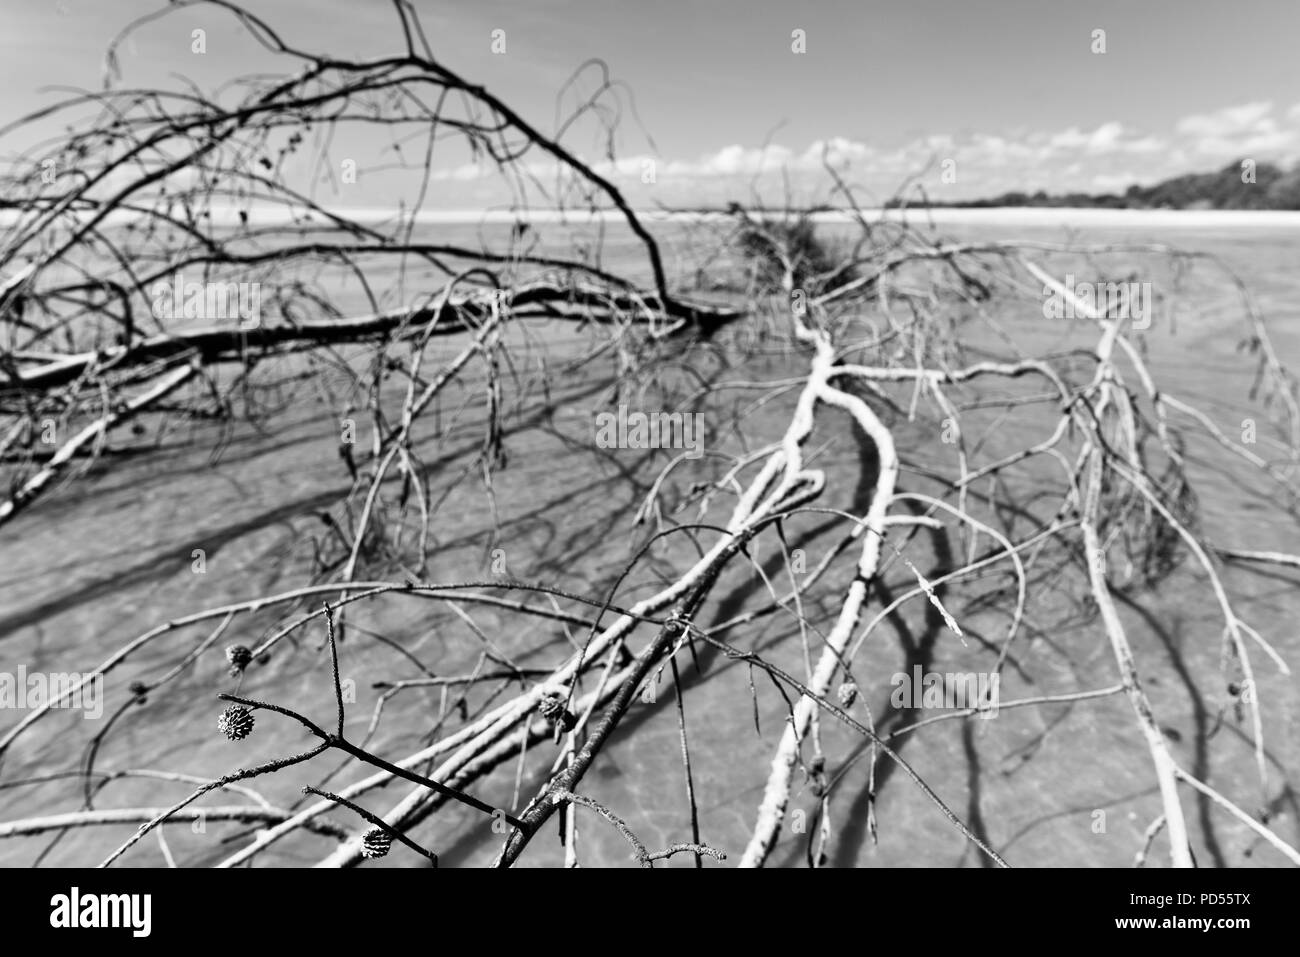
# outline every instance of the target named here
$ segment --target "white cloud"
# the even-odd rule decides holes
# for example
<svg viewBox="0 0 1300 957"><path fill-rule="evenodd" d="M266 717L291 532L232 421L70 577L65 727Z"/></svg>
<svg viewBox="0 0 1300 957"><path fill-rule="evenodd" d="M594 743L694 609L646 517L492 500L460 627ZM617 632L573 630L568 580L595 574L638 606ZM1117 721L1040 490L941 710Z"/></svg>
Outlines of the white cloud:
<svg viewBox="0 0 1300 957"><path fill-rule="evenodd" d="M1166 147L1165 142L1158 137L1148 135L1140 138L1132 138L1131 132L1118 122L1108 122L1089 132L1084 132L1074 126L1053 135L1047 141L1047 146L1054 151L1083 151L1092 155L1146 153L1157 152Z"/></svg>
<svg viewBox="0 0 1300 957"><path fill-rule="evenodd" d="M1258 101L1200 114L1194 114L1181 119L1176 128L1188 141L1187 146L1202 156L1221 162L1243 156L1281 158L1284 162L1300 156L1300 132L1293 126L1283 128L1274 115L1274 104L1270 101ZM1300 120L1300 104L1295 104L1286 115L1291 120Z"/></svg>
<svg viewBox="0 0 1300 957"><path fill-rule="evenodd" d="M1206 113L1190 115L1179 121L1176 128L1178 132L1189 136L1218 137L1253 132L1258 129L1261 123L1272 123L1270 116L1273 108L1272 101L1257 101Z"/></svg>
<svg viewBox="0 0 1300 957"><path fill-rule="evenodd" d="M676 176L727 176L750 175L779 170L788 163L793 154L788 148L777 145L758 148L747 148L736 143L692 162L671 162L665 168L665 174Z"/></svg>
<svg viewBox="0 0 1300 957"><path fill-rule="evenodd" d="M708 202L731 198L751 181L762 195L790 188L802 197L825 196L830 184L823 165L828 163L851 183L865 184L879 201L903 184L913 182L946 199L989 197L1010 191L1119 192L1135 182L1152 183L1181 173L1206 171L1243 156L1286 164L1300 157L1300 122L1300 102L1278 111L1270 101L1257 101L1184 117L1168 131L1134 129L1118 121L1104 122L1089 130L1076 124L1057 130L1014 129L960 134L934 133L887 147L840 136L816 139L800 150L779 143L752 147L737 142L689 160L638 155L592 161L592 168L624 189L632 201ZM478 180L485 186L500 173L489 161L434 172L435 179L459 182ZM553 182L558 167L540 155L522 169L544 183ZM957 179L942 178L953 171ZM643 175L653 167L654 177ZM955 159L955 167L942 164Z"/></svg>
<svg viewBox="0 0 1300 957"><path fill-rule="evenodd" d="M866 144L840 137L834 137L828 140L816 140L798 157L798 163L801 167L820 168L824 160L834 166L862 162L873 157L877 151Z"/></svg>
<svg viewBox="0 0 1300 957"><path fill-rule="evenodd" d="M1102 153L1109 152L1114 150L1124 134L1124 127L1119 122L1110 122L1098 127L1088 138L1085 148L1091 153Z"/></svg>

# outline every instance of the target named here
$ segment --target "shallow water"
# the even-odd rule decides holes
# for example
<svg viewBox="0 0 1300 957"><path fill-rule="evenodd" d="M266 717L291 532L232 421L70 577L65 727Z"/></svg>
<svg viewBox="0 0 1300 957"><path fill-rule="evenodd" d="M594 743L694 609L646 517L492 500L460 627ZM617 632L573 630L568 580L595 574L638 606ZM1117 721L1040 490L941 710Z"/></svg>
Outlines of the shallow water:
<svg viewBox="0 0 1300 957"><path fill-rule="evenodd" d="M136 635L179 615L293 587L304 579L310 553L303 536L325 537L316 514L344 493L350 481L336 454L338 407L300 383L265 432L241 425L213 464L218 431L205 425L144 436L157 450L102 466L8 525L0 552L0 654L7 670L85 671ZM1128 866L1159 806L1145 748L1126 700L1113 697L1064 706L1004 710L995 721L942 721L904 739L901 753L946 802L1015 865ZM635 453L593 450L587 412L545 416L531 406L506 437L510 466L495 476L496 516L474 481L451 489L438 514L429 581L487 578L489 547L501 547L512 575L600 595L645 536L629 522L641 499L623 470L647 480L659 467ZM1220 620L1203 577L1188 576L1121 612L1176 758L1252 812L1267 801L1274 829L1300 844L1292 781L1300 762L1300 689L1255 652L1271 772L1266 797L1255 782L1248 730L1227 707ZM232 640L253 644L276 619L241 616L187 674L120 719L96 757L97 769L163 768L207 777L302 748L299 728L261 713L255 735L234 745L216 733L217 691L231 689L220 649ZM704 652L699 669L681 659L702 838L738 858L753 822L784 705L769 685L759 689L762 736L755 734L747 670ZM1152 370L1166 391L1195 402L1230 435L1262 409L1250 396L1252 365L1236 348L1248 330L1228 283L1207 269L1179 286L1142 262L1166 307L1145 338ZM582 789L617 812L651 848L689 838L673 691L664 677L655 704L637 704ZM831 812L830 863L842 866L980 866L981 860L903 775L879 768L875 784L878 843L867 836L867 763L860 759L838 781ZM384 634L437 674L463 673L481 649L477 638L441 605L395 596L367 602L352 617L341 668L358 689L348 732L362 737L375 703L374 679L416 675L411 662L365 632ZM1154 241L1216 253L1241 274L1266 317L1282 359L1300 368L1300 236L1150 228L1138 235L1091 229L1072 237L1085 242ZM1272 492L1204 441L1187 449L1207 537L1224 546L1297 552L1296 526L1271 503ZM1118 679L1099 624L1045 621L1017 650L1002 687L1002 700L1108 686ZM854 672L873 678L863 692L879 722L888 717L889 677L922 648L933 671L977 671L991 659L975 642L966 647L915 606L906 621L884 624L864 646ZM243 693L276 698L322 722L331 719L328 661L315 630L249 672ZM1300 574L1225 572L1241 613L1300 673ZM37 724L5 758L0 783L79 766L99 725L65 712ZM1236 821L1183 795L1200 864L1277 865L1286 861ZM486 864L498 845L481 815L447 807L419 826L413 836L441 853L444 866ZM163 636L107 678L107 714L124 704L131 680L163 674L217 626L213 621ZM474 608L475 620L521 668L557 662L570 646L561 630L524 630L486 608ZM415 749L439 697L418 690L396 700L371 745L389 758ZM446 488L478 450L477 396L455 429L420 448L438 488ZM1083 327L1048 321L1032 308L1012 308L998 318L1026 352L1090 345ZM0 821L81 808L81 789L62 780L0 790ZM169 848L182 864L211 863L239 848L242 825L211 823L203 834L184 824L166 829ZM859 458L847 429L827 419L827 435L843 433L818 463L828 471L828 505L850 507L859 478ZM40 858L46 865L96 862L134 829L119 825L71 832ZM556 405L588 410L608 401L609 364L545 379ZM766 618L731 638L798 671L803 656L788 621ZM124 778L100 792L97 807L166 806L188 792L184 784ZM582 817L579 848L584 863L629 864L628 848L611 828ZM737 572L716 591L707 616L723 620L762 595L750 575ZM336 761L326 756L301 775L288 771L253 784L283 807ZM277 844L259 863L312 864L330 851L330 841L299 837ZM778 437L790 412L789 395L751 418L750 448ZM0 864L31 865L52 841L48 835L0 841ZM893 421L899 448L939 461L928 426ZM823 719L822 740L834 771L859 748L855 737ZM570 327L540 326L533 334L560 363L583 339ZM706 237L667 234L665 260L679 277ZM502 770L470 789L486 800L510 804L514 773ZM608 233L605 266L634 267L636 250L628 234ZM552 830L536 839L523 865L557 864L563 852ZM802 864L806 835L786 829L772 862ZM663 575L691 559L690 549L670 544L652 554L651 567ZM531 751L522 793L533 793L554 749L545 744ZM163 852L151 837L128 854L126 865L160 864ZM814 830L817 801L799 778L793 806ZM392 785L367 797L366 806L382 812L408 791ZM772 379L800 375L805 359L788 356L764 370ZM989 457L1026 439L994 429L986 440ZM995 637L1006 618L997 611L972 617L971 626ZM822 625L835 613L837 586L809 616ZM1015 238L1062 239L1060 228L1025 227ZM800 528L811 552L828 540L813 521ZM994 239L975 227L945 227L954 239ZM414 275L387 291L400 302L422 281ZM536 353L522 353L520 374L537 373ZM206 551L206 573L191 571L195 548ZM363 775L350 766L331 782L338 787ZM22 715L0 710L0 734ZM1153 865L1167 862L1166 844L1157 841ZM447 358L461 346L446 341L437 352ZM382 865L411 865L396 851ZM354 828L349 812L329 817Z"/></svg>

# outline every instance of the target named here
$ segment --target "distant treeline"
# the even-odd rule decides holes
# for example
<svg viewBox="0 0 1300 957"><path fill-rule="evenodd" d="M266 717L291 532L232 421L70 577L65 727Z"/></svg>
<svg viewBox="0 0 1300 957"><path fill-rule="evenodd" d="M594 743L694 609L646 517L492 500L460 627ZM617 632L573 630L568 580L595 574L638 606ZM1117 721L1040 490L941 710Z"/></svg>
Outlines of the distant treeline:
<svg viewBox="0 0 1300 957"><path fill-rule="evenodd" d="M1122 194L1089 194L1080 192L1052 195L1040 190L1034 193L1010 192L988 199L922 204L907 202L908 206L928 205L935 208L1066 207L1142 209L1300 210L1300 164L1288 171L1270 163L1260 162L1255 165L1252 183L1242 160L1215 172L1177 176L1151 186L1132 185ZM885 205L891 208L905 204L896 198Z"/></svg>

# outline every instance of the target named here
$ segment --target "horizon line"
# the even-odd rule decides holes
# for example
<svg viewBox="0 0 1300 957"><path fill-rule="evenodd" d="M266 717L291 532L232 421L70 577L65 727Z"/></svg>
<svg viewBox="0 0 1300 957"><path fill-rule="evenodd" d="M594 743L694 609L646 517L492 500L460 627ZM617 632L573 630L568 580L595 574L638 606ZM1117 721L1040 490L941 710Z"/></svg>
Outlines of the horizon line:
<svg viewBox="0 0 1300 957"><path fill-rule="evenodd" d="M860 216L869 222L919 221L940 224L1024 224L1182 226L1263 226L1300 227L1300 210L1144 209L1089 207L980 206L896 207L827 208L823 207L757 207L744 210L756 218L767 219L788 215L802 215L819 224L854 224ZM616 208L586 209L539 208L521 209L456 209L412 211L389 207L323 207L324 213L277 209L255 211L246 218L249 225L288 223L327 225L329 215L360 222L400 221L436 225L506 225L538 223L574 224L626 220L623 212ZM637 219L649 222L726 222L735 215L723 209L668 210L660 208L632 209ZM234 207L212 209L208 221L213 225L235 225L241 221ZM22 217L21 209L0 207L0 226L11 226ZM107 220L114 223L134 221L144 214L110 214Z"/></svg>

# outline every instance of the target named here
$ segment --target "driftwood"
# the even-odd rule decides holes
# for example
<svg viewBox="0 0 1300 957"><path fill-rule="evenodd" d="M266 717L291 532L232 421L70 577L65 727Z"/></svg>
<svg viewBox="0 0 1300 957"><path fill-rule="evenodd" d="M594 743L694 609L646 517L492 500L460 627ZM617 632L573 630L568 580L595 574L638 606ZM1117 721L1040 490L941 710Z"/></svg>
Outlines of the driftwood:
<svg viewBox="0 0 1300 957"><path fill-rule="evenodd" d="M747 254L724 304L708 304L667 274L656 239L608 178L483 89L439 64L408 1L392 0L402 45L392 57L357 63L295 48L266 23L228 0L205 0L288 63L284 77L254 79L241 103L223 106L186 92L108 88L43 110L27 123L92 104L103 111L12 174L0 266L0 465L6 480L0 523L36 515L76 457L92 463L111 430L133 419L208 416L233 427L238 399L266 367L306 353L346 379L338 418L372 417L372 446L340 445L349 490L321 514L329 532L308 581L141 627L136 637L0 734L0 760L26 753L62 702L105 674L125 672L172 642L183 660L113 702L122 721L147 722L137 703L174 692L176 679L259 612L274 618L259 640L226 648L232 675L312 631L328 635L336 724L326 729L272 698L222 693L234 713L220 727L235 739L275 722L296 722L318 740L309 749L206 778L138 768L178 791L175 803L105 808L125 774L95 768L112 719L68 776L71 805L0 824L0 838L137 824L102 862L144 857L142 838L179 819L257 821L257 832L237 834L220 867L267 861L278 842L305 831L319 836L321 866L354 866L396 841L436 865L419 825L454 804L491 823L497 865L518 862L548 825L561 824L566 867L580 864L579 828L613 826L642 867L673 858L764 866L782 844L793 804L811 792L820 824L804 848L812 866L835 840L840 781L860 758L868 770L868 832L875 840L874 787L882 761L900 769L926 809L992 864L1016 862L899 753L942 721L978 721L995 701L890 724L869 699L886 677L867 673L859 653L883 623L909 613L931 614L954 639L979 641L996 676L1031 632L1036 599L1054 591L1109 645L1116 672L1101 686L1001 701L1004 709L1068 707L1126 694L1159 796L1137 860L1161 854L1186 867L1196 838L1182 803L1190 788L1297 864L1300 853L1241 803L1272 800L1259 695L1233 693L1257 765L1258 793L1234 800L1180 766L1166 744L1117 605L1181 576L1202 575L1217 606L1233 685L1257 689L1252 653L1286 675L1290 665L1236 608L1221 562L1300 567L1300 556L1217 546L1198 527L1185 435L1207 441L1268 483L1292 510L1300 440L1295 384L1270 343L1267 325L1238 279L1271 451L1246 448L1205 413L1158 385L1127 317L1074 302L1092 342L1065 355L1023 356L997 314L1048 289L1069 298L1056 266L1066 255L1187 257L1165 248L942 242L904 224L873 221L834 180L856 228L850 245L828 252L796 212L775 221L733 207L724 244ZM518 346L545 321L564 320L590 343L570 367L611 360L606 396L650 395L662 410L691 408L736 389L757 392L729 417L710 406L722 444L697 462L673 453L643 460L654 473L639 491L625 563L597 581L425 580L432 533L447 494L470 477L481 481L489 515L511 426L505 408L534 398L511 376ZM535 255L521 223L501 249L420 243L413 213L381 226L355 221L301 193L267 156L302 147L309 129L376 121L398 136L452 134L526 196L525 162L554 163L564 198L620 221L642 248L650 280L642 286L589 258ZM762 705L783 718L757 730L771 756L755 774L762 791L745 847L720 847L701 824L697 740L708 732L678 671L704 647L766 679ZM591 776L641 697L666 673L673 679L682 773L682 838L652 852L628 814L591 794ZM429 601L484 649L449 675L428 672L398 634L375 636L400 664L385 680L365 735L345 735L338 643L375 605ZM259 282L272 292L267 317L242 326L228 315L194 328L147 310L149 288L182 266L213 283ZM459 478L440 474L420 460L432 408L471 378L482 399L481 440ZM413 687L443 695L415 746L385 757L371 742L389 704ZM861 494L850 510L831 506L837 473L820 462L827 444L847 436L859 443ZM989 401L1003 408L1015 448L994 456L965 429ZM565 642L519 667L499 644L539 623L562 630ZM788 530L813 518L826 524L820 558L797 570ZM313 800L283 809L247 790L250 780L292 778ZM618 88L598 63L599 91L568 119L604 121ZM366 315L344 316L328 286L309 277L322 269L371 303ZM834 721L862 747L831 769L821 731ZM1005 485L1045 461L1047 493L1025 504ZM778 439L752 442L749 417L764 407L780 410ZM743 573L758 584L723 621L719 593ZM73 435L38 460L31 439L50 420ZM37 187L30 174L48 158L80 175ZM478 788L514 777L514 803L498 808ZM929 449L898 441L902 427L933 424ZM775 620L786 643L759 647L752 635ZM932 560L924 536L953 543L951 561ZM200 803L225 789L246 794L249 805ZM1006 631L988 638L972 622L1005 617ZM434 362L429 344L454 341L454 357ZM214 228L214 207L240 225ZM1025 425L1045 409L1050 429ZM546 514L557 527L585 517ZM714 358L731 379L703 371ZM486 626L480 608L510 624ZM776 355L785 379L762 363Z"/></svg>

